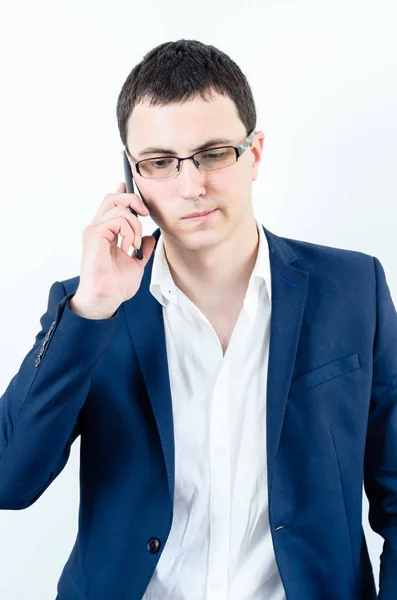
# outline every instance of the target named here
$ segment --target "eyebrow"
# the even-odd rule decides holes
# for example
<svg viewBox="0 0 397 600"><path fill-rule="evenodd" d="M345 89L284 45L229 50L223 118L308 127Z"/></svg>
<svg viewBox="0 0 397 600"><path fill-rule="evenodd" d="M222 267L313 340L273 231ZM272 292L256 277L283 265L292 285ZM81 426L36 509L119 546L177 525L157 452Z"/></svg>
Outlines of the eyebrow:
<svg viewBox="0 0 397 600"><path fill-rule="evenodd" d="M223 145L223 144L230 145L232 144L232 140L225 138L214 138L207 141L199 146L189 149L192 153L197 152L201 150L205 149L210 146ZM176 151L172 149L152 146L146 148L139 153L138 156L143 156L149 154L168 154L177 155Z"/></svg>

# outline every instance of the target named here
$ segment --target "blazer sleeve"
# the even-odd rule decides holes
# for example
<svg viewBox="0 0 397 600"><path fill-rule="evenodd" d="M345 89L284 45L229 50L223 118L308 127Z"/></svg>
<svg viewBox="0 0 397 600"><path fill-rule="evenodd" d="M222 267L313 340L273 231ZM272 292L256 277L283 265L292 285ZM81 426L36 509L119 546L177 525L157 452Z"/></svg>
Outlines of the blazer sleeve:
<svg viewBox="0 0 397 600"><path fill-rule="evenodd" d="M83 318L70 310L70 300L74 294L66 295L63 283L56 281L50 288L47 310L40 319L41 328L31 349L24 358L16 375L12 378L0 400L0 509L16 510L26 508L35 502L63 469L69 457L71 445L82 432L80 413L89 390L92 373L114 335L119 310L111 318L94 320Z"/></svg>
<svg viewBox="0 0 397 600"><path fill-rule="evenodd" d="M391 297L384 270L380 262L376 257L372 257L374 261L376 284L376 329L373 347L373 374L364 468L364 484L369 503L369 522L372 529L384 538L383 550L380 559L379 596L382 600L391 600L396 597L397 583L397 313Z"/></svg>

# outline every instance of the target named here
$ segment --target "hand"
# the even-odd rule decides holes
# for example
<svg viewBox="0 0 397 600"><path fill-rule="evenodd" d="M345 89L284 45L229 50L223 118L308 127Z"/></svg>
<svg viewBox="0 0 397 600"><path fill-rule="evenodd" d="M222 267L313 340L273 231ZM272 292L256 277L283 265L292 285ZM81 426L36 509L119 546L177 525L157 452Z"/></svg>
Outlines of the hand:
<svg viewBox="0 0 397 600"><path fill-rule="evenodd" d="M155 238L149 235L142 238L142 226L138 218L130 212L129 207L136 211L137 215L148 216L149 212L138 195L134 193L126 193L126 183L122 182L115 194L106 194L91 224L83 230L83 251L80 272L80 282L77 290L70 303L71 309L82 316L89 318L108 318L112 316L121 303L133 297L139 289L144 273L144 268L152 253L156 242ZM128 252L131 245L138 249L142 240L143 260L138 260L135 254L129 256ZM117 245L119 233L123 238L119 249Z"/></svg>

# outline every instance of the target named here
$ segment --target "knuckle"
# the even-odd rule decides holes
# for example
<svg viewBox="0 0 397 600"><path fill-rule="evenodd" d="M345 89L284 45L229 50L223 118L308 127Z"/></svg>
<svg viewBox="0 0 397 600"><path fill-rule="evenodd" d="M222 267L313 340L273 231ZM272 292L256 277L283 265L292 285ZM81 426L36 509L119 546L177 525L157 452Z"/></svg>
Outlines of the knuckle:
<svg viewBox="0 0 397 600"><path fill-rule="evenodd" d="M129 206L135 207L146 212L147 210L145 205L139 196L135 193L121 193L119 194L107 194L105 198L105 206L109 207L108 210L115 208L121 207L121 209L131 207Z"/></svg>
<svg viewBox="0 0 397 600"><path fill-rule="evenodd" d="M139 227L141 226L141 222L139 221L138 217L131 212L128 207L125 207L124 215L127 220L132 224Z"/></svg>
<svg viewBox="0 0 397 600"><path fill-rule="evenodd" d="M102 206L114 205L115 197L116 199L118 195L116 194L109 193L105 195L105 196L102 203Z"/></svg>

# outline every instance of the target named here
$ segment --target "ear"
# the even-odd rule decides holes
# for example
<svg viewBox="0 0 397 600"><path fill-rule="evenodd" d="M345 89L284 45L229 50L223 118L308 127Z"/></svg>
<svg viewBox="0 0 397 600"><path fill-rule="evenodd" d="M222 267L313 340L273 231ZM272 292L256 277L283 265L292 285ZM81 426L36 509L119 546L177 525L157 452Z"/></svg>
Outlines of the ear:
<svg viewBox="0 0 397 600"><path fill-rule="evenodd" d="M251 143L251 147L250 147L252 159L252 181L256 181L258 173L258 169L261 159L263 148L265 135L263 131L257 131Z"/></svg>

